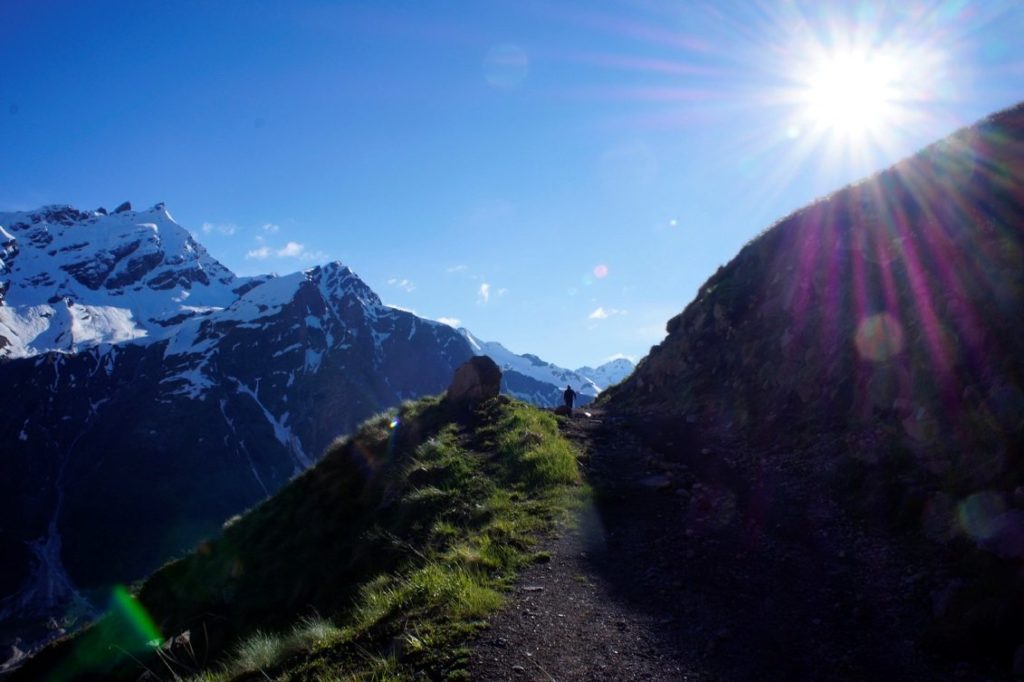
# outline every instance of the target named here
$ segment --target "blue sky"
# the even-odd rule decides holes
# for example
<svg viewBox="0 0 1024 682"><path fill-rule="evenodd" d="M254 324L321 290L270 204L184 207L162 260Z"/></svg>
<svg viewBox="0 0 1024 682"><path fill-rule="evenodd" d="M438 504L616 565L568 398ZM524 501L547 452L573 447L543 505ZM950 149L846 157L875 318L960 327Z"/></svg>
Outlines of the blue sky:
<svg viewBox="0 0 1024 682"><path fill-rule="evenodd" d="M1024 3L1000 1L786 2L538 1L382 2L60 2L8 0L0 5L0 209L25 209L51 203L110 208L127 199L142 208L164 200L179 223L194 231L215 257L240 274L288 273L330 259L346 262L389 302L427 317L456 319L478 336L573 368L623 354L638 358L663 337L665 322L689 303L700 284L754 236L788 213L1024 96ZM849 102L823 104L819 65L846 54L873 64L870 81L886 80L883 106L849 115Z"/></svg>

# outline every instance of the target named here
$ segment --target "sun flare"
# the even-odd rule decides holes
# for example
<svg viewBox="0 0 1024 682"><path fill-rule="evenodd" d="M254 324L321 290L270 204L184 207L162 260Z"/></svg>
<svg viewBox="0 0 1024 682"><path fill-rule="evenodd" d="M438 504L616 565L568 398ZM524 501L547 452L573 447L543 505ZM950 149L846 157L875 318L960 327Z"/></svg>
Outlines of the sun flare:
<svg viewBox="0 0 1024 682"><path fill-rule="evenodd" d="M813 125L850 137L860 137L870 134L884 133L895 124L902 92L906 87L897 61L887 55L853 51L824 55L811 68L804 84L803 98L807 116Z"/></svg>
<svg viewBox="0 0 1024 682"><path fill-rule="evenodd" d="M846 53L831 56L823 60L812 73L806 92L808 113L817 124L848 134L859 134L880 129L889 123L897 102L898 72L892 60L881 57L871 58L864 54Z"/></svg>

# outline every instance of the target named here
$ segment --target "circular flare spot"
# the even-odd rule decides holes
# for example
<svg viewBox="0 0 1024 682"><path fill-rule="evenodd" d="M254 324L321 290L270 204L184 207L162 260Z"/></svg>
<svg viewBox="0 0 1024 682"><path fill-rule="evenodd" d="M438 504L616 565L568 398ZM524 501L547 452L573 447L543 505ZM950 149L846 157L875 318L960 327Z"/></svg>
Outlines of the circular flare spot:
<svg viewBox="0 0 1024 682"><path fill-rule="evenodd" d="M855 333L855 343L858 353L862 358L878 362L884 362L899 354L902 350L904 345L904 334L901 323L888 313L882 313L864 318L859 324Z"/></svg>
<svg viewBox="0 0 1024 682"><path fill-rule="evenodd" d="M593 268L593 273L594 277L598 279L602 279L606 277L609 273L609 268L603 264L599 264Z"/></svg>
<svg viewBox="0 0 1024 682"><path fill-rule="evenodd" d="M1004 520L1005 504L1001 495L995 492L987 491L973 494L960 503L957 512L958 519L962 528L970 537L979 542L989 540L997 535L1001 530Z"/></svg>

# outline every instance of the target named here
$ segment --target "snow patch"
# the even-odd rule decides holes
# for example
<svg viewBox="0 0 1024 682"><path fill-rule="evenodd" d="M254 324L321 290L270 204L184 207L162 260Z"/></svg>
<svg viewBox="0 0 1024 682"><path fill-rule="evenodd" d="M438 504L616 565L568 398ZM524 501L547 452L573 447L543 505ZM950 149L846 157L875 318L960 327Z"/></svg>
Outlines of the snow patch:
<svg viewBox="0 0 1024 682"><path fill-rule="evenodd" d="M243 454L255 479L263 491L265 495L269 496L270 492L260 476L251 455L245 446L244 441L239 438L233 422L228 416L226 412L226 400L220 400L219 403L220 410L225 421L228 425L232 433L234 433L239 444L239 448Z"/></svg>
<svg viewBox="0 0 1024 682"><path fill-rule="evenodd" d="M298 438L285 423L283 419L278 419L263 405L258 396L258 382L255 390L250 388L238 380L231 377L239 392L249 396L257 404L272 427L276 438L293 456L295 460L295 466L294 473L298 473L311 466L312 460L303 450L301 442Z"/></svg>
<svg viewBox="0 0 1024 682"><path fill-rule="evenodd" d="M203 371L207 362L203 361L198 367L194 367L163 379L159 384L182 384L178 386L172 386L167 395L173 395L184 396L192 400L196 400L202 397L206 392L214 387L213 382Z"/></svg>
<svg viewBox="0 0 1024 682"><path fill-rule="evenodd" d="M323 357L323 353L312 349L305 349L304 371L307 373L314 373L320 369Z"/></svg>

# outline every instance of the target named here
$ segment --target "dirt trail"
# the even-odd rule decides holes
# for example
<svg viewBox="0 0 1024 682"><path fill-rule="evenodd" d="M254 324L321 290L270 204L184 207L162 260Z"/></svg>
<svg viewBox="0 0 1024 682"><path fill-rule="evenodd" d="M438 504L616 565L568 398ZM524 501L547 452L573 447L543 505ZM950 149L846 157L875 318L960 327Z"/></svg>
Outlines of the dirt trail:
<svg viewBox="0 0 1024 682"><path fill-rule="evenodd" d="M595 490L594 503L582 511L578 524L551 541L552 559L525 572L508 603L473 647L470 677L475 680L889 680L988 679L965 664L935 659L917 641L932 603L926 574L913 568L882 539L853 526L807 468L806 457L779 452L750 453L719 443L703 442L695 429L616 422L595 411L591 417L580 415L566 426L566 434L590 452L586 474ZM642 435L661 445L661 452L648 448Z"/></svg>

